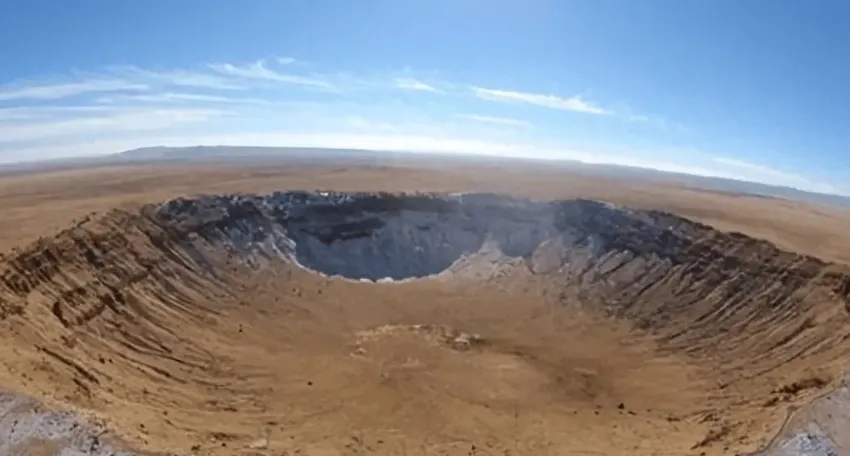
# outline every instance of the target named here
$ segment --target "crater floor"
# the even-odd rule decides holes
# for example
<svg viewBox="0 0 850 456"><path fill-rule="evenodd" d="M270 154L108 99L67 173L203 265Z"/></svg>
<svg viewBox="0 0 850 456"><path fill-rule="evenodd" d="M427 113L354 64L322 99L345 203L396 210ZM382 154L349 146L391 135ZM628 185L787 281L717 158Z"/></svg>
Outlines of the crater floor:
<svg viewBox="0 0 850 456"><path fill-rule="evenodd" d="M766 448L769 454L842 454L840 427L799 418L837 384L848 353L850 278L845 267L787 251L737 233L725 233L668 213L634 210L592 200L535 201L490 194L399 194L279 192L265 195L224 195L189 198L82 219L55 237L42 239L4 258L0 271L0 323L3 327L1 382L49 403L94 416L127 450L179 454L592 454L621 455L744 454ZM785 451L804 444L817 450Z"/></svg>

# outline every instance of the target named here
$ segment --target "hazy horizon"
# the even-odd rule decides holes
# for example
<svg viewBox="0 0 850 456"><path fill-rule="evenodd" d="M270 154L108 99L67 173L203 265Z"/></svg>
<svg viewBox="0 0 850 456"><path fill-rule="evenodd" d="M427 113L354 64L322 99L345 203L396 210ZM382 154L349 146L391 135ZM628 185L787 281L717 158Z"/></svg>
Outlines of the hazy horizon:
<svg viewBox="0 0 850 456"><path fill-rule="evenodd" d="M317 163L347 165L406 165L472 163L510 165L509 161L517 160L519 166L540 166L560 168L569 173L574 172L580 175L673 184L709 191L770 197L843 207L850 207L850 200L847 196L796 189L792 187L759 183L721 177L716 177L616 164L595 164L574 160L543 158L497 156L486 154L433 153L341 148L240 146L220 145L199 145L176 147L159 145L128 150L106 155L59 158L47 160L34 160L0 164L0 171L25 172L56 167L60 169L104 165L110 166L138 163L208 163L253 165L262 164L298 164Z"/></svg>

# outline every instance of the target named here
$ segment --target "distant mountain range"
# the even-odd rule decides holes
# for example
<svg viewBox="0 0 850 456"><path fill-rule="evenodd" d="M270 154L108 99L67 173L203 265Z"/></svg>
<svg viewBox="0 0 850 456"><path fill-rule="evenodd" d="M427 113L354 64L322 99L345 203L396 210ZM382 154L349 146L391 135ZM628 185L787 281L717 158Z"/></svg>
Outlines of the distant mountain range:
<svg viewBox="0 0 850 456"><path fill-rule="evenodd" d="M540 163L540 160L457 154L374 151L370 150L280 147L205 146L185 147L167 147L161 146L135 149L104 156L74 158L4 165L0 165L0 172L20 172L35 171L47 168L67 168L98 165L114 165L153 162L281 163L306 164L335 164L408 165L443 163L503 165L508 162ZM785 199L818 204L850 208L850 197L811 192L785 187L728 179L667 172L649 169L616 165L589 164L577 161L560 160L544 162L550 168L556 166L585 175L673 183L710 191Z"/></svg>

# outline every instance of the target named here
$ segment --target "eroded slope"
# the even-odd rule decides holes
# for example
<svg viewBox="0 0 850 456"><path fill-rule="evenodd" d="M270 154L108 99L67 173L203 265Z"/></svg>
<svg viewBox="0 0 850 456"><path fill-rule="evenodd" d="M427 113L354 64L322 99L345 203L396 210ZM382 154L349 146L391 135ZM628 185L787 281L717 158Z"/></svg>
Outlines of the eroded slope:
<svg viewBox="0 0 850 456"><path fill-rule="evenodd" d="M601 451L612 454L678 454L751 450L766 442L784 418L784 405L801 403L827 386L847 350L850 279L843 268L736 234L726 234L666 213L630 210L592 201L535 202L492 195L408 195L287 192L262 196L232 195L177 200L131 212L116 211L87 221L6 257L0 273L0 299L9 363L2 377L17 389L100 413L132 445L162 451L234 454L235 448L263 453L311 448L335 454L353 445L363 452L394 453L408 440L432 452L488 444L491 451ZM429 278L412 282L376 285L352 283L333 276L351 279ZM599 440L580 438L564 429L579 429ZM297 263L326 275L318 276L292 266Z"/></svg>
<svg viewBox="0 0 850 456"><path fill-rule="evenodd" d="M565 285L564 293L594 308L603 308L644 328L656 330L666 344L692 352L704 349L741 350L777 364L841 341L847 331L841 326L850 297L850 278L844 269L815 258L782 251L768 243L736 233L727 234L669 214L630 210L592 201L536 202L489 195L416 196L284 193L261 197L231 197L175 202L157 210L158 216L185 226L185 216L193 225L187 226L213 243L231 246L241 253L255 248L271 256L276 254L326 274L369 279L422 277L444 271L460 258L479 251L486 243L497 246L506 256L525 258L533 273L548 274ZM746 344L753 334L759 334L758 343ZM789 352L789 344L800 344Z"/></svg>

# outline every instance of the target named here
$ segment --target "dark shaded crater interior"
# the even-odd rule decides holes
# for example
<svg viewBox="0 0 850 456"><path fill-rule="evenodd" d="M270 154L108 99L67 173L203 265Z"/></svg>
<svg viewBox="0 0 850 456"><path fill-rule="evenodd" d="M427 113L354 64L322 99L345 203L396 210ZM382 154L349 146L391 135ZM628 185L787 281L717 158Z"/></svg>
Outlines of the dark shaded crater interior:
<svg viewBox="0 0 850 456"><path fill-rule="evenodd" d="M563 249L586 248L594 255L625 247L640 253L666 257L673 256L688 244L688 233L697 226L679 218L659 213L638 213L603 203L584 200L541 202L488 194L438 195L353 194L294 192L281 192L263 196L222 196L169 202L159 209L160 217L187 221L207 218L213 222L206 229L208 236L215 237L217 231L224 232L236 248L245 249L271 235L279 251L291 253L299 264L328 275L337 275L353 279L402 279L429 276L444 271L460 258L480 251L486 243L497 247L507 257L528 258L546 241Z"/></svg>

